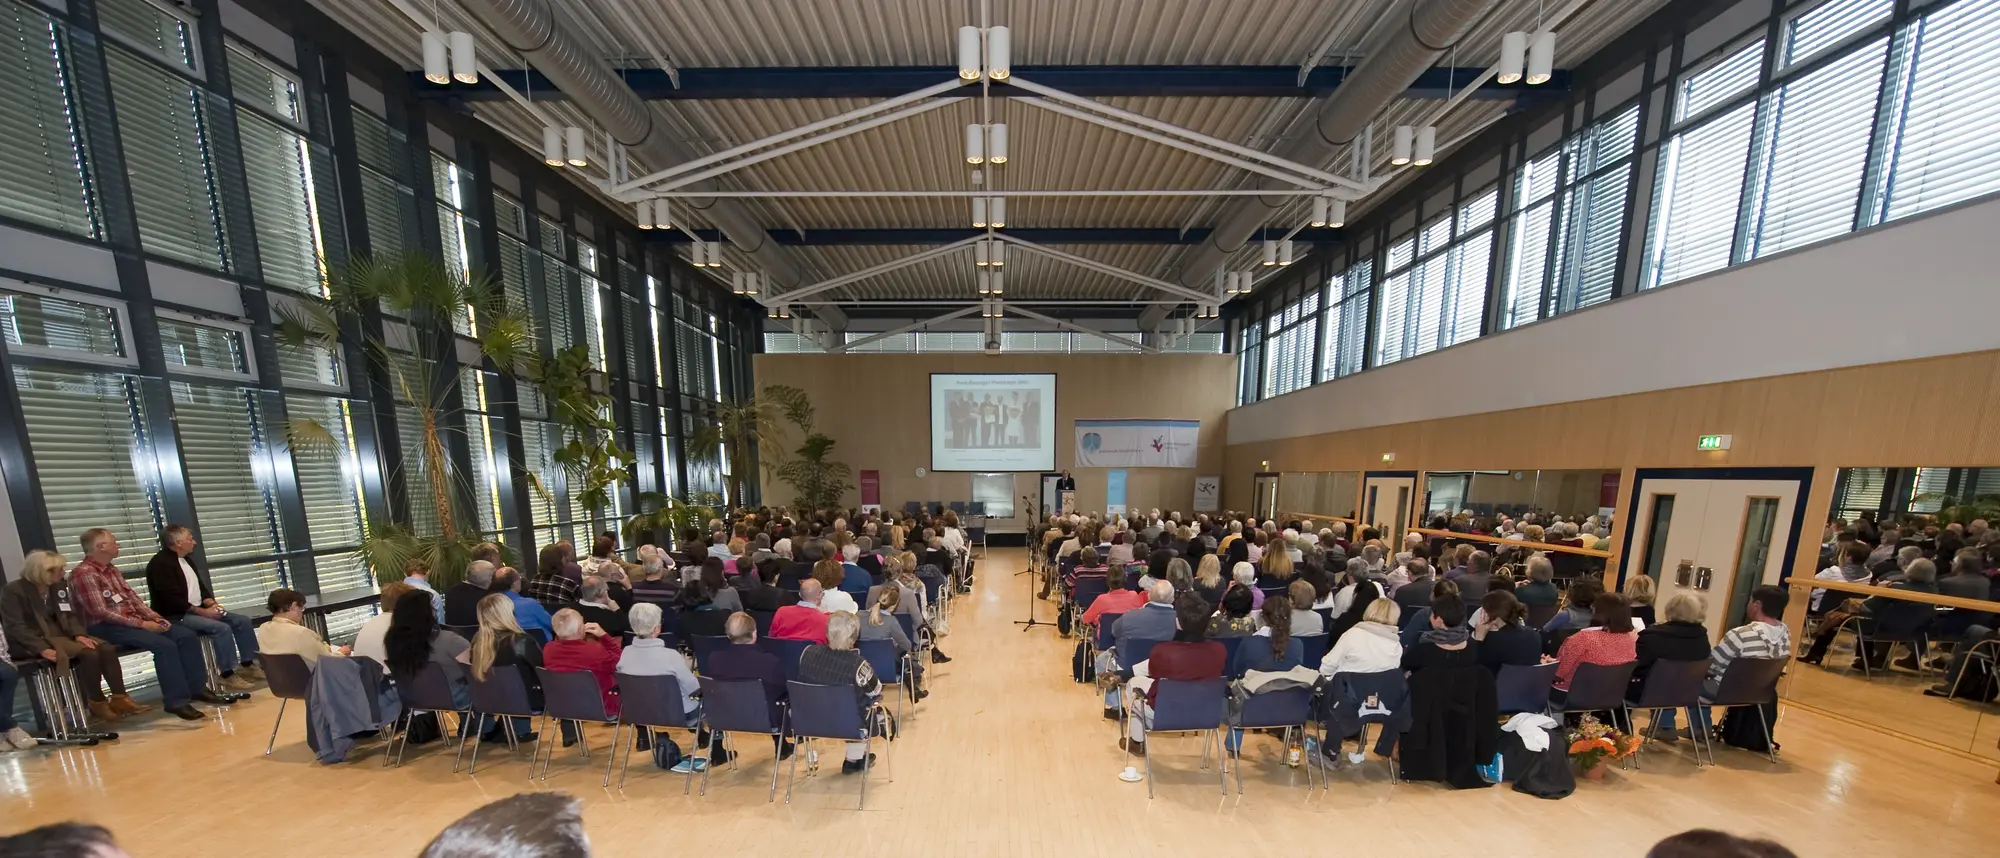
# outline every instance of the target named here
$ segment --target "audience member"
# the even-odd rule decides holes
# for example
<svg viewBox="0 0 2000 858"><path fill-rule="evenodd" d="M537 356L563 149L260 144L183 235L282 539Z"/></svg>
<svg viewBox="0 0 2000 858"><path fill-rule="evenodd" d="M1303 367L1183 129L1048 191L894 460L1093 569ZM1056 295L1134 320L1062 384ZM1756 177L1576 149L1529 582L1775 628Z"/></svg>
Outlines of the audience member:
<svg viewBox="0 0 2000 858"><path fill-rule="evenodd" d="M1603 593L1595 597L1591 605L1593 614L1590 626L1570 635L1562 644L1557 654L1558 666L1550 703L1559 707L1578 668L1584 664L1615 665L1633 661L1636 657L1636 638L1629 608L1620 595Z"/></svg>
<svg viewBox="0 0 2000 858"><path fill-rule="evenodd" d="M387 658L385 639L393 618L393 606L402 595L415 591L412 587L397 581L382 585L378 598L378 612L364 623L357 632L351 646L353 656L370 658L380 664L386 664Z"/></svg>
<svg viewBox="0 0 2000 858"><path fill-rule="evenodd" d="M1292 606L1291 630L1295 637L1308 637L1326 634L1327 630L1324 618L1310 607L1316 602L1314 585L1302 576L1291 582L1287 589L1287 595Z"/></svg>
<svg viewBox="0 0 2000 858"><path fill-rule="evenodd" d="M1428 627L1421 631L1415 644L1407 648L1402 655L1402 668L1413 673L1435 666L1459 666L1477 664L1477 652L1470 640L1470 633L1465 627L1466 613L1464 601L1451 581L1439 581L1434 587L1435 596L1429 606Z"/></svg>
<svg viewBox="0 0 2000 858"><path fill-rule="evenodd" d="M1145 751L1143 726L1150 722L1160 680L1199 681L1220 678L1227 667L1227 653L1222 644L1208 639L1210 605L1196 597L1182 596L1172 606L1176 628L1171 640L1157 644L1152 650L1147 663L1150 680L1143 694L1136 694L1130 705L1133 717L1129 719L1126 748L1131 754L1142 755ZM1157 581L1151 593L1155 599L1173 599L1171 584ZM1121 623L1154 610L1150 602L1147 609L1127 614Z"/></svg>
<svg viewBox="0 0 2000 858"><path fill-rule="evenodd" d="M130 858L129 854L118 846L109 830L100 826L75 822L63 822L43 826L6 837L0 837L0 856L11 858Z"/></svg>
<svg viewBox="0 0 2000 858"><path fill-rule="evenodd" d="M87 624L87 635L113 644L126 652L146 651L151 654L166 711L185 720L200 720L205 716L190 704L193 699L216 704L227 702L205 687L206 663L199 636L191 627L173 625L145 604L113 563L120 553L117 537L106 528L91 528L82 534L79 542L86 555L70 573L70 592L75 596L77 609Z"/></svg>
<svg viewBox="0 0 2000 858"><path fill-rule="evenodd" d="M1359 620L1335 640L1331 648L1318 666L1320 674L1330 680L1337 673L1372 673L1396 669L1401 664L1403 648L1398 638L1399 604L1391 599L1372 599L1364 608Z"/></svg>
<svg viewBox="0 0 2000 858"><path fill-rule="evenodd" d="M1258 620L1252 613L1254 587L1238 584L1231 587L1223 598L1221 606L1210 625L1211 635L1216 638L1245 637L1252 634L1258 629Z"/></svg>
<svg viewBox="0 0 2000 858"><path fill-rule="evenodd" d="M1793 852L1774 841L1748 839L1709 829L1692 829L1661 840L1647 852L1645 858L1797 858Z"/></svg>
<svg viewBox="0 0 2000 858"><path fill-rule="evenodd" d="M547 608L537 601L522 594L524 580L519 572L510 568L497 572L492 587L493 591L507 598L513 607L516 621L526 631L539 634L539 639L544 642L553 639L551 617Z"/></svg>
<svg viewBox="0 0 2000 858"><path fill-rule="evenodd" d="M1481 602L1482 618L1472 626L1472 638L1477 644L1478 661L1497 675L1505 665L1533 666L1542 662L1542 640L1538 631L1525 625L1527 610L1512 592L1493 590Z"/></svg>
<svg viewBox="0 0 2000 858"><path fill-rule="evenodd" d="M783 724L784 706L788 696L787 678L782 663L777 656L758 647L755 621L748 613L738 612L727 617L725 628L729 644L711 652L700 666L702 675L719 681L756 681L762 685L769 712L770 723L775 726ZM773 740L780 760L789 759L793 750L793 743L774 735ZM726 751L710 754L710 765L717 765L728 760L731 755ZM825 615L809 608L804 608L823 619Z"/></svg>
<svg viewBox="0 0 2000 858"><path fill-rule="evenodd" d="M451 690L454 705L459 708L470 708L471 702L463 665L458 659L469 652L470 642L455 633L439 628L428 598L419 592L410 592L397 599L392 609L392 620L384 639L386 655L384 666L399 686L408 687L427 666L436 665L441 669Z"/></svg>
<svg viewBox="0 0 2000 858"><path fill-rule="evenodd" d="M315 666L321 657L327 655L345 656L351 653L351 647L329 645L318 632L302 624L306 600L303 594L287 589L276 589L269 594L266 607L271 619L255 630L262 652L269 654L286 654L300 656L309 667Z"/></svg>
<svg viewBox="0 0 2000 858"><path fill-rule="evenodd" d="M419 858L590 858L592 852L583 828L580 801L572 796L556 793L526 793L494 801L455 821L427 845Z"/></svg>
<svg viewBox="0 0 2000 858"><path fill-rule="evenodd" d="M1303 643L1292 634L1292 619L1295 615L1289 595L1279 594L1268 597L1260 610L1259 627L1251 639L1243 641L1236 651L1230 673L1234 676L1241 676L1249 671L1282 672L1300 666L1304 656Z"/></svg>
<svg viewBox="0 0 2000 858"><path fill-rule="evenodd" d="M621 638L630 631L623 612L609 596L607 584L603 579L594 575L587 575L577 589L577 601L565 607L577 611L586 624L595 624L609 636Z"/></svg>
<svg viewBox="0 0 2000 858"><path fill-rule="evenodd" d="M1650 575L1636 574L1627 576L1622 588L1622 595L1630 608L1636 626L1643 628L1652 625L1656 620L1654 606L1656 584Z"/></svg>
<svg viewBox="0 0 2000 858"><path fill-rule="evenodd" d="M1871 596L1864 600L1844 598L1824 600L1823 605L1830 605L1806 654L1798 660L1806 664L1820 665L1832 641L1849 616L1859 617L1855 621L1866 634L1896 637L1922 633L1937 613L1931 604L1883 596ZM1937 593L1935 564L1925 559L1917 559L1903 574L1903 579L1887 585L1889 590L1931 594ZM1853 665L1859 667L1866 656L1869 668L1878 670L1884 667L1891 644L1870 641L1866 652L1857 652Z"/></svg>
<svg viewBox="0 0 2000 858"><path fill-rule="evenodd" d="M801 582L798 603L782 607L776 612L770 627L770 637L783 640L804 640L824 645L827 639L828 612L822 610L820 605L825 595L822 584L814 579L808 578Z"/></svg>
<svg viewBox="0 0 2000 858"><path fill-rule="evenodd" d="M693 721L700 712L698 697L700 690L698 681L684 655L677 649L668 646L660 636L663 615L659 607L641 602L631 609L629 618L634 640L630 646L623 649L616 664L616 673L638 676L670 675L676 679L684 713ZM722 629L727 636L727 617L741 614L728 614Z"/></svg>
<svg viewBox="0 0 2000 858"><path fill-rule="evenodd" d="M35 657L56 665L58 670L73 670L92 717L104 722L151 710L128 695L115 645L90 635L77 609L69 582L64 579L66 559L51 550L32 550L23 561L20 576L0 590L0 660L15 666ZM0 694L0 700L11 701L15 698ZM1 707L12 710L11 703Z"/></svg>
<svg viewBox="0 0 2000 858"><path fill-rule="evenodd" d="M539 551L535 576L525 585L525 594L540 604L546 610L551 612L576 601L579 579L572 579L567 576L565 555L560 545L548 545Z"/></svg>
<svg viewBox="0 0 2000 858"><path fill-rule="evenodd" d="M512 669L522 678L532 709L542 709L543 694L536 668L545 666L542 643L519 626L513 604L502 594L490 593L475 605L477 629L470 644L468 671L471 680L486 681L496 669ZM488 717L488 723L481 724L484 741L506 741L509 735ZM511 732L515 740L533 740L531 718L515 722Z"/></svg>
<svg viewBox="0 0 2000 858"><path fill-rule="evenodd" d="M427 594L438 622L444 622L443 598L429 582L430 569L426 562L419 558L412 558L406 562L404 583Z"/></svg>
<svg viewBox="0 0 2000 858"><path fill-rule="evenodd" d="M860 620L853 612L838 612L827 615L826 641L807 647L801 656L799 670L801 682L829 686L851 685L855 690L856 705L866 719L870 708L882 693L881 685L869 664L856 648L860 630ZM867 753L868 743L864 741L846 742L842 774L861 772L873 761L873 754Z"/></svg>
<svg viewBox="0 0 2000 858"><path fill-rule="evenodd" d="M1593 605L1597 597L1603 593L1602 585L1595 578L1583 578L1576 581L1567 590L1565 608L1554 615L1542 628L1545 638L1560 631L1581 629L1591 625L1593 614Z"/></svg>
<svg viewBox="0 0 2000 858"><path fill-rule="evenodd" d="M597 623L585 621L583 615L575 610L567 608L556 611L552 618L556 639L543 648L543 667L551 672L578 671L590 673L596 681L607 713L615 715L619 712L615 675L622 649L617 636L609 633Z"/></svg>
<svg viewBox="0 0 2000 858"><path fill-rule="evenodd" d="M1552 582L1554 573L1553 564L1542 552L1530 554L1525 563L1527 582L1516 586L1515 595L1522 604L1529 607L1552 607L1560 604L1561 592Z"/></svg>
<svg viewBox="0 0 2000 858"><path fill-rule="evenodd" d="M259 652L254 623L249 616L228 611L215 599L212 589L193 564L193 554L196 544L192 531L186 526L174 524L162 531L163 549L151 558L146 569L150 603L154 611L171 623L189 628L198 634L212 639L214 659L224 687L240 691L254 688L253 681L263 678L254 658Z"/></svg>
<svg viewBox="0 0 2000 858"><path fill-rule="evenodd" d="M1475 550L1467 558L1464 574L1456 579L1461 600L1469 606L1479 604L1491 587L1494 558L1489 552Z"/></svg>
<svg viewBox="0 0 2000 858"><path fill-rule="evenodd" d="M475 560L468 564L464 580L448 589L444 598L443 622L448 626L467 627L478 624L478 604L490 592L497 568L492 563L482 560Z"/></svg>
<svg viewBox="0 0 2000 858"><path fill-rule="evenodd" d="M622 564L616 556L617 540L614 534L608 532L600 534L593 539L590 554L579 564L583 576L587 577L592 576L605 577L614 570L622 569Z"/></svg>
<svg viewBox="0 0 2000 858"><path fill-rule="evenodd" d="M1627 698L1637 702L1652 668L1658 661L1708 661L1710 654L1710 636L1704 625L1707 609L1705 601L1699 595L1678 592L1664 605L1665 621L1647 625L1638 632L1635 642L1635 670ZM1648 728L1649 735L1672 742L1678 738L1674 728L1676 718L1672 709L1657 714L1664 733ZM1648 576L1633 576L1649 580Z"/></svg>

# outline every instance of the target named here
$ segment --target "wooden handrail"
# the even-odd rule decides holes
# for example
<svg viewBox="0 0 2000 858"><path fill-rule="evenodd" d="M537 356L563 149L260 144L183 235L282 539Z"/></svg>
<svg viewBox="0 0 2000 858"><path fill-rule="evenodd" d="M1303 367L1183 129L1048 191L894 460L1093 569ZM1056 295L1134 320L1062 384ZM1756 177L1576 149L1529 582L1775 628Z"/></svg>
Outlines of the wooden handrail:
<svg viewBox="0 0 2000 858"><path fill-rule="evenodd" d="M1338 522L1356 526L1361 524L1357 519L1327 514L1296 512L1280 512L1278 517L1279 521L1300 520Z"/></svg>
<svg viewBox="0 0 2000 858"><path fill-rule="evenodd" d="M1960 597L1892 589L1887 586L1877 586L1793 576L1788 581L1788 587L1795 592L1821 589L1864 596L1879 596L1893 599L1918 602L1979 612L2000 612L2000 601L1971 599Z"/></svg>
<svg viewBox="0 0 2000 858"><path fill-rule="evenodd" d="M1553 552L1608 559L1614 556L1612 552L1546 543L1497 537L1484 534L1422 528L1409 528L1407 532L1452 539L1460 539L1536 549L1547 552Z"/></svg>

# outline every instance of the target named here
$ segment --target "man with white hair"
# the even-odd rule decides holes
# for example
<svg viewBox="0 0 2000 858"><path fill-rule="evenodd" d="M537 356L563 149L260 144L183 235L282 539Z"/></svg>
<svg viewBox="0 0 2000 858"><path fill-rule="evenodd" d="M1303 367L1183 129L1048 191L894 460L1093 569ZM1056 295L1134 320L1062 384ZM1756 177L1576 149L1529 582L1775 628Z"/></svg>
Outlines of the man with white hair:
<svg viewBox="0 0 2000 858"><path fill-rule="evenodd" d="M1293 533L1297 534L1298 539L1307 545L1317 545L1319 541L1319 535L1312 520L1304 520L1299 523L1299 527Z"/></svg>
<svg viewBox="0 0 2000 858"><path fill-rule="evenodd" d="M1177 629L1174 611L1175 591L1171 581L1154 581L1144 591L1145 604L1125 610L1113 623L1111 630L1115 641L1170 640ZM1104 700L1104 715L1108 720L1119 719L1121 686L1113 685L1106 688ZM1120 671L1121 663L1114 648L1100 653L1097 668L1098 675L1107 677Z"/></svg>
<svg viewBox="0 0 2000 858"><path fill-rule="evenodd" d="M838 589L854 598L863 598L873 584L873 576L859 564L862 550L858 542L841 547L843 577Z"/></svg>
<svg viewBox="0 0 2000 858"><path fill-rule="evenodd" d="M629 613L629 622L634 638L633 643L622 650L617 665L617 673L638 676L670 675L676 679L681 696L682 706L691 723L699 717L700 707L695 695L701 690L686 658L679 650L668 646L660 636L662 613L658 606L650 603L634 604Z"/></svg>
<svg viewBox="0 0 2000 858"><path fill-rule="evenodd" d="M586 576L579 587L577 602L566 607L575 610L586 623L595 623L613 637L621 637L630 630L623 613L609 595L608 586L603 578L596 576Z"/></svg>
<svg viewBox="0 0 2000 858"><path fill-rule="evenodd" d="M1253 611L1261 609L1265 596L1262 590L1256 587L1257 567L1248 562L1237 562L1232 570L1231 575L1233 582L1246 588L1251 592L1253 602L1252 607Z"/></svg>
<svg viewBox="0 0 2000 858"><path fill-rule="evenodd" d="M800 583L799 603L782 607L774 615L769 634L774 639L809 641L822 644L826 641L827 613L820 608L826 595L821 584L815 579L808 578Z"/></svg>
<svg viewBox="0 0 2000 858"><path fill-rule="evenodd" d="M1345 522L1333 522L1328 530L1331 541L1345 551L1351 544L1348 539L1349 528Z"/></svg>
<svg viewBox="0 0 2000 858"><path fill-rule="evenodd" d="M477 603L491 592L491 586L496 570L493 563L483 560L475 560L468 565L464 581L450 587L444 598L444 624L458 626L478 626Z"/></svg>

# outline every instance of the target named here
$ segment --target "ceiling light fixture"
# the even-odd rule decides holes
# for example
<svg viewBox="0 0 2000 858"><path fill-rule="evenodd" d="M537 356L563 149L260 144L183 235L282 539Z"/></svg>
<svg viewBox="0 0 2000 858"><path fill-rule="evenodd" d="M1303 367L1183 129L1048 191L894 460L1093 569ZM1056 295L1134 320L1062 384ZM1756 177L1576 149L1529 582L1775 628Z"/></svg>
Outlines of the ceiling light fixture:
<svg viewBox="0 0 2000 858"><path fill-rule="evenodd" d="M1528 51L1525 82L1533 86L1548 82L1551 78L1556 41L1555 33L1545 30L1534 35Z"/></svg>
<svg viewBox="0 0 2000 858"><path fill-rule="evenodd" d="M731 288L732 294L741 296L746 294L747 286L746 284L747 272L738 272L731 274Z"/></svg>
<svg viewBox="0 0 2000 858"><path fill-rule="evenodd" d="M1226 290L1230 290L1233 285L1230 273L1223 269L1219 268L1215 271L1213 290L1216 294L1223 294Z"/></svg>
<svg viewBox="0 0 2000 858"><path fill-rule="evenodd" d="M1261 253L1262 251L1261 265L1268 267L1279 265L1279 252L1278 241L1265 238L1262 242Z"/></svg>
<svg viewBox="0 0 2000 858"><path fill-rule="evenodd" d="M996 268L990 271L989 276L989 281L992 294L997 296L1003 294L1004 290L1004 274L1002 270Z"/></svg>
<svg viewBox="0 0 2000 858"><path fill-rule="evenodd" d="M975 266L979 268L985 268L991 265L989 242L985 240L975 241Z"/></svg>
<svg viewBox="0 0 2000 858"><path fill-rule="evenodd" d="M1328 220L1328 213L1330 201L1328 197L1323 196L1312 198L1312 214L1309 225L1313 227L1326 227Z"/></svg>
<svg viewBox="0 0 2000 858"><path fill-rule="evenodd" d="M1239 294L1244 295L1248 295L1252 293L1254 287L1255 275L1252 271L1245 271L1237 273L1239 281L1238 288Z"/></svg>
<svg viewBox="0 0 2000 858"><path fill-rule="evenodd" d="M987 138L986 152L988 162L997 165L1008 163L1007 137L1007 126L1003 124L992 124L986 126Z"/></svg>
<svg viewBox="0 0 2000 858"><path fill-rule="evenodd" d="M1005 81L1011 77L1010 55L1011 49L1011 33L1007 26L993 26L986 31L986 74L989 79L995 81Z"/></svg>
<svg viewBox="0 0 2000 858"><path fill-rule="evenodd" d="M965 159L968 164L977 166L986 162L985 148L985 136L983 127L977 124L968 124L965 129Z"/></svg>
<svg viewBox="0 0 2000 858"><path fill-rule="evenodd" d="M566 161L569 166L576 167L583 167L588 165L587 141L583 129L577 126L570 126L564 129Z"/></svg>
<svg viewBox="0 0 2000 858"><path fill-rule="evenodd" d="M992 197L988 207L990 216L989 221L991 227L995 229L1004 228L1006 224L1006 198L1002 197Z"/></svg>
<svg viewBox="0 0 2000 858"><path fill-rule="evenodd" d="M996 268L1004 267L1005 263L1005 243L998 241L990 241L992 246L989 255L992 266Z"/></svg>
<svg viewBox="0 0 2000 858"><path fill-rule="evenodd" d="M1341 198L1332 198L1329 202L1329 207L1327 224L1328 228L1339 228L1345 226L1346 206L1346 200ZM664 218L664 214L659 217Z"/></svg>
<svg viewBox="0 0 2000 858"><path fill-rule="evenodd" d="M972 197L971 201L972 217L972 227L978 229L983 229L989 227L987 197Z"/></svg>
<svg viewBox="0 0 2000 858"><path fill-rule="evenodd" d="M431 84L449 84L451 79L447 45L443 36L436 32L427 30L421 36L424 74L425 79Z"/></svg>
<svg viewBox="0 0 2000 858"><path fill-rule="evenodd" d="M957 52L958 74L962 81L977 81L981 77L980 65L981 41L979 28L971 26L963 26L957 30Z"/></svg>
<svg viewBox="0 0 2000 858"><path fill-rule="evenodd" d="M1278 264L1281 266L1288 266L1294 263L1294 245L1292 241L1288 239L1280 241L1278 251Z"/></svg>
<svg viewBox="0 0 2000 858"><path fill-rule="evenodd" d="M1413 166L1427 166L1433 163L1435 151L1435 138L1436 130L1434 126L1425 125L1416 130L1413 158L1411 162Z"/></svg>
<svg viewBox="0 0 2000 858"><path fill-rule="evenodd" d="M1400 166L1408 165L1411 161L1411 156L1414 140L1414 127L1406 125L1399 125L1394 128L1393 135L1391 165Z"/></svg>
<svg viewBox="0 0 2000 858"><path fill-rule="evenodd" d="M671 201L667 199L655 199L654 202L652 215L656 228L664 230L673 228L672 205Z"/></svg>
<svg viewBox="0 0 2000 858"><path fill-rule="evenodd" d="M1529 34L1523 31L1506 32L1502 38L1500 59L1497 65L1496 81L1501 84L1514 84L1522 79L1528 51Z"/></svg>
<svg viewBox="0 0 2000 858"><path fill-rule="evenodd" d="M651 200L641 200L636 203L635 219L639 230L652 230L655 226L654 215L655 203Z"/></svg>
<svg viewBox="0 0 2000 858"><path fill-rule="evenodd" d="M543 160L546 165L558 167L563 166L565 162L563 155L563 134L562 129L555 126L546 126L543 131Z"/></svg>
<svg viewBox="0 0 2000 858"><path fill-rule="evenodd" d="M450 67L453 79L462 84L473 84L478 82L477 63L474 39L469 32L458 31L448 34L450 61Z"/></svg>
<svg viewBox="0 0 2000 858"><path fill-rule="evenodd" d="M762 274L757 272L752 272L748 274L746 296L755 296L762 291Z"/></svg>

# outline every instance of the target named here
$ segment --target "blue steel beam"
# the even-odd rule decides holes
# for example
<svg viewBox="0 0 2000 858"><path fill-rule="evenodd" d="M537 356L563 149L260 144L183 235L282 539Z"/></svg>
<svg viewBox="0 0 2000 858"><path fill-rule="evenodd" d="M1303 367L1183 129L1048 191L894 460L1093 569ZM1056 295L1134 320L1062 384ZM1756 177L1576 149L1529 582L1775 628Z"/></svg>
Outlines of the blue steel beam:
<svg viewBox="0 0 2000 858"><path fill-rule="evenodd" d="M789 229L770 229L769 234L776 243L789 246L930 245L946 244L986 234L986 230L969 228L855 228L851 229L806 229L803 236ZM1060 227L1056 228L1010 228L1000 231L1007 235L1040 244L1059 245L1094 244L1139 245L1196 245L1207 239L1209 228L1195 228L1183 232L1177 228L1094 227ZM1292 239L1301 243L1339 242L1342 230L1325 228L1301 229ZM690 240L682 230L656 230L647 234L651 242L682 245ZM1281 239L1290 229L1270 228L1258 234L1256 238ZM697 235L707 241L721 241L720 233L713 230L695 230Z"/></svg>
<svg viewBox="0 0 2000 858"><path fill-rule="evenodd" d="M941 66L900 66L892 67L760 67L679 69L680 87L658 69L623 69L618 74L645 100L837 98L886 99L954 78L956 68ZM1282 97L1310 98L1326 95L1338 87L1352 67L1324 66L1314 69L1303 86L1298 84L1296 66L1182 65L1165 66L1067 65L1059 66L1015 66L1016 75L1081 96ZM1423 74L1405 93L1412 98L1444 98L1484 72L1478 67L1436 67ZM423 96L474 101L503 99L505 95L491 83L438 85L425 82L420 72L411 72L412 87ZM1568 90L1570 72L1558 69L1547 83L1535 86L1486 83L1473 98L1510 99ZM509 68L494 72L517 91L531 91L534 100L566 100L566 96L537 72ZM1038 97L1002 84L991 87L995 97Z"/></svg>

